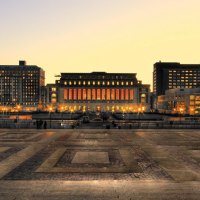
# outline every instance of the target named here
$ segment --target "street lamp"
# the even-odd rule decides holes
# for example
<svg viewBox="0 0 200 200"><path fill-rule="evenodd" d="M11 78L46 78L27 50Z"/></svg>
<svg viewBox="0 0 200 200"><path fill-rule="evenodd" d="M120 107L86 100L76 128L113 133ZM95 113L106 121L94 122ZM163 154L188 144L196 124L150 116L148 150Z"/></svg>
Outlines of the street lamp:
<svg viewBox="0 0 200 200"><path fill-rule="evenodd" d="M181 116L184 110L182 107L180 109L179 107L180 117L180 123L181 121Z"/></svg>
<svg viewBox="0 0 200 200"><path fill-rule="evenodd" d="M139 120L140 118L140 114L142 111L141 107L139 107L138 110Z"/></svg>
<svg viewBox="0 0 200 200"><path fill-rule="evenodd" d="M143 105L142 110L143 113L145 111L145 107Z"/></svg>
<svg viewBox="0 0 200 200"><path fill-rule="evenodd" d="M49 107L49 111L50 119L50 129L51 127L51 113L53 109L52 107Z"/></svg>
<svg viewBox="0 0 200 200"><path fill-rule="evenodd" d="M63 123L63 115L64 107L63 106L59 109L61 109L61 119Z"/></svg>
<svg viewBox="0 0 200 200"><path fill-rule="evenodd" d="M190 115L194 116L194 113L195 109L194 108L190 108Z"/></svg>
<svg viewBox="0 0 200 200"><path fill-rule="evenodd" d="M140 127L140 115L142 111L142 108L140 107L138 107L138 117L139 115L138 127Z"/></svg>
<svg viewBox="0 0 200 200"><path fill-rule="evenodd" d="M70 113L70 118L72 121L72 116L73 110L72 108L70 111L71 115Z"/></svg>

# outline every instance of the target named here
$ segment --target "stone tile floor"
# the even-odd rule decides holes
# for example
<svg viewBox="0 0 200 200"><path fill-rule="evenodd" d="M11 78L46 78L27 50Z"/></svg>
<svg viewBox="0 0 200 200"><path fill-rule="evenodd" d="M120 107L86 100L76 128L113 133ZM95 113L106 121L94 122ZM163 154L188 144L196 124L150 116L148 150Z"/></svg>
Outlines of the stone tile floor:
<svg viewBox="0 0 200 200"><path fill-rule="evenodd" d="M164 130L166 129L146 130L139 129L137 130L75 130L50 130L0 129L0 199L7 199L11 200L18 199L93 199L194 199L200 199L200 130L182 130L176 129Z"/></svg>

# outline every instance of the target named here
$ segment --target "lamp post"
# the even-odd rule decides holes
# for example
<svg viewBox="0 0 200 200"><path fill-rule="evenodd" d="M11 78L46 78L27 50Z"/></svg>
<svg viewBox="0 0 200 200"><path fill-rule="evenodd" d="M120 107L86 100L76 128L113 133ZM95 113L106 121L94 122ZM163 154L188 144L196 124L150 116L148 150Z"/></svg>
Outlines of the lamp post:
<svg viewBox="0 0 200 200"><path fill-rule="evenodd" d="M179 109L180 115L180 124L182 120L181 117L182 114L184 110L182 107Z"/></svg>
<svg viewBox="0 0 200 200"><path fill-rule="evenodd" d="M194 117L194 113L195 109L194 108L190 108L190 114L193 118Z"/></svg>
<svg viewBox="0 0 200 200"><path fill-rule="evenodd" d="M61 119L63 123L63 115L64 107L62 105L61 110Z"/></svg>
<svg viewBox="0 0 200 200"><path fill-rule="evenodd" d="M51 127L51 113L53 109L52 107L49 107L49 111L50 123L50 129Z"/></svg>
<svg viewBox="0 0 200 200"><path fill-rule="evenodd" d="M138 111L139 121L140 119L140 114L142 110L139 106Z"/></svg>
<svg viewBox="0 0 200 200"><path fill-rule="evenodd" d="M139 115L138 127L140 127L140 115L142 111L142 108L140 107L138 107L138 117Z"/></svg>

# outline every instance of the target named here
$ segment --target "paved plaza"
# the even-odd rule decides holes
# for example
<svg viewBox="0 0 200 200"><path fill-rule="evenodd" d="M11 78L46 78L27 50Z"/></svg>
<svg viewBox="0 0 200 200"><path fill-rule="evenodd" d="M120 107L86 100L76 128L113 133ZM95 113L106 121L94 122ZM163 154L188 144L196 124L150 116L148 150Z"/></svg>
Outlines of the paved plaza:
<svg viewBox="0 0 200 200"><path fill-rule="evenodd" d="M121 129L75 130L64 129L54 130L0 129L0 199L12 200L31 199L57 199L61 200L68 199L76 200L85 199L93 200L94 199L152 199L183 199L188 200L193 199L200 200L200 130L162 129L144 129L125 130Z"/></svg>

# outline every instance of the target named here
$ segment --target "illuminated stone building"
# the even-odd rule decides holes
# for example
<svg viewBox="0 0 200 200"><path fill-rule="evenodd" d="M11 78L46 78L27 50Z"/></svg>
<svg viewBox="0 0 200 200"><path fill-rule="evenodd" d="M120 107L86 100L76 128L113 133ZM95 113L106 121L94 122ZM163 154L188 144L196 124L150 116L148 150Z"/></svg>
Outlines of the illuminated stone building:
<svg viewBox="0 0 200 200"><path fill-rule="evenodd" d="M40 106L42 105L44 97L43 98L43 94L45 83L45 73L42 68L39 67L34 65L26 65L26 61L19 61L19 65L0 65L0 105L1 109L17 108L21 110L35 110Z"/></svg>
<svg viewBox="0 0 200 200"><path fill-rule="evenodd" d="M176 114L183 114L196 115L200 115L200 88L180 88L182 89L176 88L178 89L171 89L166 91L165 94L166 95L162 95L158 96L158 101L157 105L158 111L159 113Z"/></svg>
<svg viewBox="0 0 200 200"><path fill-rule="evenodd" d="M142 84L142 82L137 80L135 73L117 73L95 72L90 73L61 73L60 79L56 81L56 87L51 87L57 90L57 105L61 106L66 110L73 112L74 111L99 111L122 112L138 112L138 110L149 111L149 103L150 85L146 85ZM51 94L55 96L51 88Z"/></svg>

